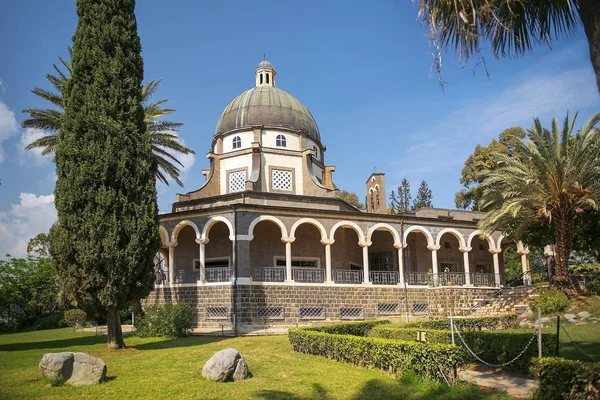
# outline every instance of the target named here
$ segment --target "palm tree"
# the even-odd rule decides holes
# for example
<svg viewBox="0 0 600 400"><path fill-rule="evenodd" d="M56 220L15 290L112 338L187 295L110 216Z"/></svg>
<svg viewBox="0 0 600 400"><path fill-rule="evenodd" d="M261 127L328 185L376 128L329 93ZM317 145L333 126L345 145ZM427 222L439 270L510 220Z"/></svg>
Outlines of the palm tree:
<svg viewBox="0 0 600 400"><path fill-rule="evenodd" d="M515 145L515 150L521 156L517 158L497 152L493 154L494 168L484 172L481 186L483 191L482 200L483 207L489 211L480 222L481 230L488 233L498 229L512 231L517 240L525 236L530 231L544 227L553 232L556 254L556 274L554 278L554 285L564 288L568 285L568 261L573 242L575 223L586 211L597 210L600 199L600 167L597 156L600 146L600 131L594 127L600 122L600 113L596 113L586 122L577 134L572 134L577 114L570 120L568 114L562 126L554 119L550 130L543 128L539 120L535 118L533 128L527 131L527 137Z"/></svg>
<svg viewBox="0 0 600 400"><path fill-rule="evenodd" d="M535 44L550 44L558 37L568 35L576 30L581 22L588 40L591 62L596 75L598 89L600 92L600 2L596 0L437 0L412 0L419 4L419 16L422 22L429 25L434 54L434 68L439 74L441 67L441 48L453 48L461 59L466 61L469 57L480 53L481 42L490 42L493 55L497 57L519 57L529 52Z"/></svg>
<svg viewBox="0 0 600 400"><path fill-rule="evenodd" d="M179 143L178 137L175 133L183 123L170 121L158 120L163 116L173 113L174 109L161 107L170 100L166 99L150 102L150 98L154 94L163 79L149 81L142 89L145 117L151 141L153 154L157 163L156 178L163 183L169 185L168 176L183 187L180 177L180 168L184 165L171 153L194 154L193 150ZM24 109L23 112L29 113L30 117L22 122L23 128L34 128L50 132L49 134L39 138L25 147L26 151L38 148L43 148L42 155L47 155L55 152L58 141L58 133L60 129L64 106L61 90L62 85L68 80L71 72L71 64L60 56L59 60L69 73L65 74L56 64L52 64L57 75L47 74L46 78L58 92L54 92L39 88L35 88L31 91L38 96L47 100L59 109ZM68 48L70 54L72 49Z"/></svg>

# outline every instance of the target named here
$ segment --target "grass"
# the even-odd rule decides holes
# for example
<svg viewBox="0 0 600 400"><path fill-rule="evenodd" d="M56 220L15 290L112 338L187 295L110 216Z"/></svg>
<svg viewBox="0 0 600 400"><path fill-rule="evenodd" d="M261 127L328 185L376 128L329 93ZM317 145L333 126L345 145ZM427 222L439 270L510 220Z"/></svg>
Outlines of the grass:
<svg viewBox="0 0 600 400"><path fill-rule="evenodd" d="M488 393L474 386L466 384L447 386L413 376L394 377L377 370L360 368L319 357L292 352L286 336L241 337L229 338L199 336L176 340L156 339L127 338L128 349L110 352L106 347L106 337L74 332L71 328L0 335L0 399L96 399L104 398L137 399L153 398L176 399L341 399L507 399L502 393ZM41 378L37 365L45 352L81 351L102 358L108 365L108 382L87 387L54 386ZM233 346L243 354L253 375L251 379L236 383L214 383L201 378L201 369L204 363L214 352Z"/></svg>

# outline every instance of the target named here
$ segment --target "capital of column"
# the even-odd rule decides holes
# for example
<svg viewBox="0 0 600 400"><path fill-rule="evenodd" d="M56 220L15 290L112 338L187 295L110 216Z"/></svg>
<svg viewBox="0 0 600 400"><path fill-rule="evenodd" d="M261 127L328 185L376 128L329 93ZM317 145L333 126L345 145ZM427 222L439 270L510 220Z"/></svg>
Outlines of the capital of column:
<svg viewBox="0 0 600 400"><path fill-rule="evenodd" d="M368 241L359 241L358 244L359 246L365 248L363 247L368 247L372 245L372 242Z"/></svg>
<svg viewBox="0 0 600 400"><path fill-rule="evenodd" d="M292 243L297 239L294 237L281 237L281 240L282 242L287 244L288 243Z"/></svg>
<svg viewBox="0 0 600 400"><path fill-rule="evenodd" d="M166 243L166 246L170 248L173 247L171 248L177 247L178 243L179 242L174 241L172 242L170 242Z"/></svg>
<svg viewBox="0 0 600 400"><path fill-rule="evenodd" d="M500 254L502 251L502 249L488 249L488 251L492 254Z"/></svg>
<svg viewBox="0 0 600 400"><path fill-rule="evenodd" d="M252 241L254 237L253 235L230 235L229 238L232 241L238 240L239 241Z"/></svg>
<svg viewBox="0 0 600 400"><path fill-rule="evenodd" d="M335 242L335 240L329 239L323 239L320 241L322 245L333 245Z"/></svg>
<svg viewBox="0 0 600 400"><path fill-rule="evenodd" d="M440 249L442 247L439 245L431 245L427 246L427 249L431 251L436 251Z"/></svg>
<svg viewBox="0 0 600 400"><path fill-rule="evenodd" d="M407 244L398 243L394 243L393 245L395 249L403 249L407 247Z"/></svg>
<svg viewBox="0 0 600 400"><path fill-rule="evenodd" d="M196 243L205 245L209 243L210 239L208 238L203 238L201 239L195 239Z"/></svg>
<svg viewBox="0 0 600 400"><path fill-rule="evenodd" d="M470 252L472 249L472 247L459 247L459 250L464 253L465 252Z"/></svg>
<svg viewBox="0 0 600 400"><path fill-rule="evenodd" d="M519 251L517 251L518 254L522 256L524 255L528 255L530 252L530 250L528 249L523 249Z"/></svg>

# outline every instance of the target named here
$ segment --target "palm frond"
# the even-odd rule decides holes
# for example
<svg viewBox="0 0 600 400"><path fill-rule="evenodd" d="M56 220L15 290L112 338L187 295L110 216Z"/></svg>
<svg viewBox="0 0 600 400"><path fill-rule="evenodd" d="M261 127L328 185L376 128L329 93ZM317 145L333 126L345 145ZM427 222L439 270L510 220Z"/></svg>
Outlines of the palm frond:
<svg viewBox="0 0 600 400"><path fill-rule="evenodd" d="M62 113L59 111L52 109L24 109L23 112L30 114L30 118L24 120L21 125L25 128L34 128L48 131L57 132L60 128Z"/></svg>
<svg viewBox="0 0 600 400"><path fill-rule="evenodd" d="M58 134L50 134L39 138L28 144L25 148L25 150L32 150L37 148L41 148L45 149L40 154L45 155L53 154L56 150L58 142Z"/></svg>

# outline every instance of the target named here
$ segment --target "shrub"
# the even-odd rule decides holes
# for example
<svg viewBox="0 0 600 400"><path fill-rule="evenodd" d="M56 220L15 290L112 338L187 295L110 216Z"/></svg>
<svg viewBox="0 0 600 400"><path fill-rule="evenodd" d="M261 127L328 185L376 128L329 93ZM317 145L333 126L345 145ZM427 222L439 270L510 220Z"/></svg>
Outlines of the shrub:
<svg viewBox="0 0 600 400"><path fill-rule="evenodd" d="M378 326L392 323L388 320L373 320L367 321L341 323L325 326L305 328L310 330L324 332L324 333L335 334L359 336L368 336L372 328Z"/></svg>
<svg viewBox="0 0 600 400"><path fill-rule="evenodd" d="M598 277L591 281L586 284L586 288L587 288L589 294L598 295L600 295L600 277Z"/></svg>
<svg viewBox="0 0 600 400"><path fill-rule="evenodd" d="M413 372L426 378L449 382L455 380L455 368L465 365L466 353L460 347L446 344L426 343L420 343L359 336L334 334L324 332L320 329L308 328L291 329L288 335L291 346L295 351L310 354L324 356L336 360L350 363L361 366L373 367L390 372Z"/></svg>
<svg viewBox="0 0 600 400"><path fill-rule="evenodd" d="M83 310L75 309L71 309L73 310L69 310L64 313L64 319L67 325L70 326L74 327L78 323L83 323L87 321L87 315Z"/></svg>
<svg viewBox="0 0 600 400"><path fill-rule="evenodd" d="M540 306L542 313L546 314L564 311L570 305L570 301L568 297L564 292L553 288L545 289L538 291L538 296L533 298L529 302L529 304L534 313Z"/></svg>
<svg viewBox="0 0 600 400"><path fill-rule="evenodd" d="M532 359L538 355L537 338L531 343L533 332L513 331L509 330L471 331L461 331L461 335L470 348L482 359L493 364L501 364L513 360L529 344L528 348L522 356L504 368L508 370L524 373L529 373L532 366ZM378 326L371 329L370 336L389 339L416 341L418 332L425 332L425 339L430 343L440 343L447 344L451 343L451 331L413 328L396 328L392 326ZM557 338L555 334L544 334L542 343L543 347L542 352L544 356L555 356ZM455 333L455 342L462 347L459 337ZM469 354L470 362L480 363L476 359Z"/></svg>
<svg viewBox="0 0 600 400"><path fill-rule="evenodd" d="M66 321L62 312L58 312L56 313L52 313L37 319L33 325L34 330L38 330L53 329L67 326Z"/></svg>
<svg viewBox="0 0 600 400"><path fill-rule="evenodd" d="M535 398L552 400L567 399L587 399L600 398L600 363L593 363L567 360L562 358L543 358L537 361L533 369L539 380L539 389L537 390Z"/></svg>
<svg viewBox="0 0 600 400"><path fill-rule="evenodd" d="M180 303L174 304L169 303L160 305L151 305L144 309L145 313L143 317L135 321L136 333L141 337L155 337L164 336L172 338L183 337L187 336L191 332L193 323L193 312L190 306L185 303Z"/></svg>
<svg viewBox="0 0 600 400"><path fill-rule="evenodd" d="M488 330L505 329L515 327L518 317L516 314L508 314L499 316L479 317L474 318L470 317L462 318L458 317L453 319L455 325L462 331L475 331ZM439 330L450 330L450 319L445 319L443 320L422 321L409 323L394 324L391 326L398 328L419 328Z"/></svg>

